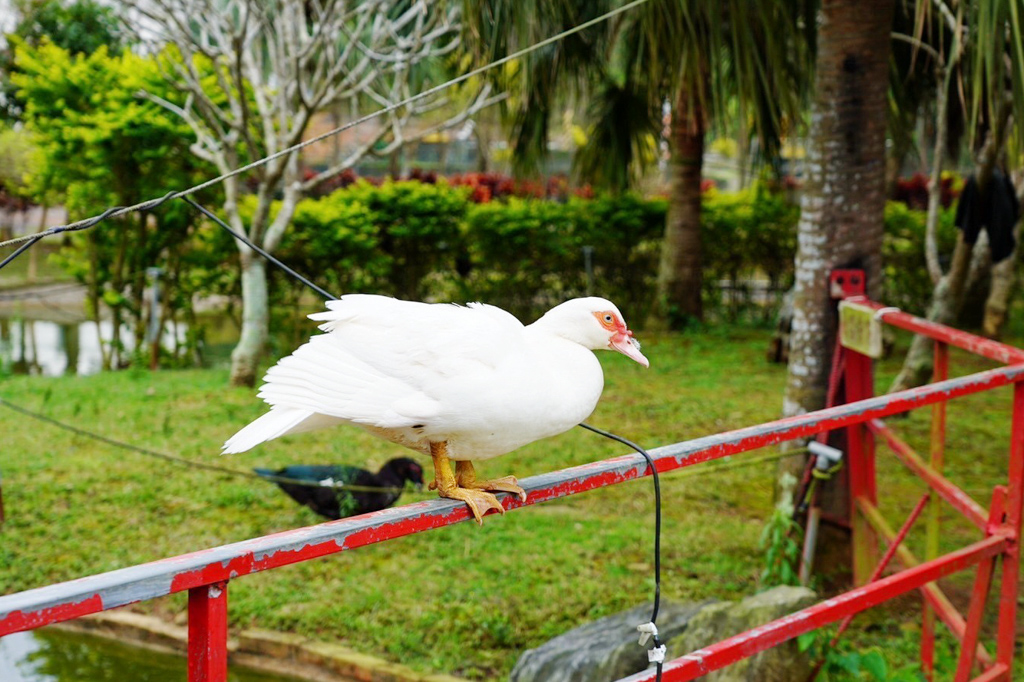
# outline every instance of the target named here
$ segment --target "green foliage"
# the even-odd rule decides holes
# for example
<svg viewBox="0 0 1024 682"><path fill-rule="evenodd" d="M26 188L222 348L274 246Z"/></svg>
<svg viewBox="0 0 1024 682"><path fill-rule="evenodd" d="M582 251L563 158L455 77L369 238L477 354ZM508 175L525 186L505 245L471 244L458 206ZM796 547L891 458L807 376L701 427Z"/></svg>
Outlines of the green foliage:
<svg viewBox="0 0 1024 682"><path fill-rule="evenodd" d="M763 529L759 541L759 548L764 552L764 567L759 578L762 589L783 585L799 585L798 569L801 551L800 540L802 536L802 528L794 521L792 508L782 505L774 509Z"/></svg>
<svg viewBox="0 0 1024 682"><path fill-rule="evenodd" d="M809 656L812 661L823 663L819 679L823 682L923 682L924 678L917 656L921 633L914 627L904 628L897 640L888 642L885 648L874 646L857 649L848 639L842 638L833 646L831 641L837 628L832 626L803 634L797 637L798 649ZM935 679L947 679L955 668L955 648L940 640L936 649L935 670ZM906 658L899 662L893 662L893 649L901 649Z"/></svg>
<svg viewBox="0 0 1024 682"><path fill-rule="evenodd" d="M379 250L391 261L385 290L401 298L422 298L428 289L427 276L452 276L456 268L456 258L460 251L460 229L468 204L468 190L451 188L444 184L433 185L413 182L386 182L378 187L362 181L343 192L338 200L361 206L376 229Z"/></svg>
<svg viewBox="0 0 1024 682"><path fill-rule="evenodd" d="M40 202L62 200L73 220L97 214L113 205L126 205L166 193L172 187L187 186L209 169L198 167L188 148L190 133L182 121L149 100L136 96L141 89L173 96L164 85L155 60L128 53L112 57L104 46L92 53L75 55L45 40L37 49L21 42L17 48L14 81L25 104L24 119L42 158L41 166L28 179L28 189ZM190 316L192 294L207 280L188 273L190 266L209 257L206 251L193 249L194 215L179 201L149 213L141 212L106 220L101 228L71 236L69 247L62 250L59 258L65 269L89 287L90 314L98 318L101 308L107 308L117 328L126 323L139 346L144 332L143 292L146 286L145 269L156 266L164 269L167 298L163 313L165 320L180 314ZM115 340L106 354L106 364L116 366L127 362Z"/></svg>
<svg viewBox="0 0 1024 682"><path fill-rule="evenodd" d="M15 63L15 53L21 44L36 48L47 42L62 48L73 54L90 54L105 46L111 53L119 53L124 45L119 23L111 8L92 0L78 0L68 3L57 0L15 0L19 19L5 49L0 50L0 117L15 119L20 118L24 103L11 79L11 74L19 70Z"/></svg>
<svg viewBox="0 0 1024 682"><path fill-rule="evenodd" d="M528 318L564 298L588 294L583 248L591 247L594 278L593 294L613 299L636 320L642 320L650 304L658 253L658 242L664 227L665 203L659 200L645 200L629 194L618 197L602 197L592 200L572 199L563 204L536 200L512 199L506 204L494 203L476 205L470 211L466 230L473 269L463 282L469 296L494 302Z"/></svg>
<svg viewBox="0 0 1024 682"><path fill-rule="evenodd" d="M23 131L0 124L0 188L14 195L22 195L28 190L27 183L28 178L37 170L42 160L29 135Z"/></svg>
<svg viewBox="0 0 1024 682"><path fill-rule="evenodd" d="M509 70L490 75L511 93L507 105L513 159L518 171L535 169L546 153L553 119L568 99L590 103L585 116L588 138L577 170L602 187L621 188L624 183L637 180L657 157L651 150L661 127L661 109L666 99L699 102L712 126L759 137L769 159L777 148L780 136L799 119L804 95L811 85L815 28L813 3L691 0L647 3L627 13L517 60ZM464 3L467 45L479 63L499 58L617 6L607 1L474 0ZM728 116L726 102L738 101L739 115Z"/></svg>
<svg viewBox="0 0 1024 682"><path fill-rule="evenodd" d="M111 53L119 53L125 44L120 24L112 8L94 0L77 0L73 2L63 2L59 0L27 0L19 3L22 15L13 33L31 46L36 47L48 42L66 50L72 54L90 54L104 47Z"/></svg>
<svg viewBox="0 0 1024 682"><path fill-rule="evenodd" d="M348 188L336 191L320 199L306 199L299 202L292 223L276 254L297 271L309 274L319 285L332 292L372 291L415 300L429 297L444 282L452 282L456 275L456 260L462 252L462 225L468 206L468 190L439 183L434 185L416 182L386 182L378 186L362 181ZM271 275L279 298L285 290L303 286L274 268ZM256 198L248 195L241 205L243 219L250 221L256 209ZM276 203L271 210L272 217L278 208Z"/></svg>
<svg viewBox="0 0 1024 682"><path fill-rule="evenodd" d="M928 274L925 256L926 212L909 209L905 204L898 202L888 202L885 209L885 234L883 242L883 259L885 271L883 300L888 304L917 315L923 315L930 301L934 287ZM955 209L941 210L937 233L938 249L947 259L952 253L957 239L957 229L954 224Z"/></svg>
<svg viewBox="0 0 1024 682"><path fill-rule="evenodd" d="M771 192L762 183L736 193L726 193L712 190L705 195L702 207L702 239L704 262L704 302L708 309L724 308L724 313L733 320L740 310L750 308L750 291L739 291L722 303L718 282L725 280L735 283L753 275L767 277L773 289L787 289L791 284L796 246L796 230L800 208L783 194Z"/></svg>

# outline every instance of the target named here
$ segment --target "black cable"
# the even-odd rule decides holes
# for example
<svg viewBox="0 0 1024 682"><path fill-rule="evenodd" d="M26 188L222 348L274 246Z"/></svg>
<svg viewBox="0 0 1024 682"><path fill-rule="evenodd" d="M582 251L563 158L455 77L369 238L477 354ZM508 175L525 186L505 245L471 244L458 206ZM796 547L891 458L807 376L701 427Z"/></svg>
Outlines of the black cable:
<svg viewBox="0 0 1024 682"><path fill-rule="evenodd" d="M8 241L9 244L16 243L20 240L26 240L18 249L0 263L0 269L6 266L21 254L44 237L57 234L88 229L114 214L126 210L126 207L117 206L109 208L101 214L87 220L68 225L60 226L48 229L31 236L21 237ZM172 191L159 198L137 205L136 210L150 210L161 205L178 193Z"/></svg>
<svg viewBox="0 0 1024 682"><path fill-rule="evenodd" d="M1 262L0 263L0 270L7 265L29 248L42 239L42 235L37 235L36 237L26 242Z"/></svg>
<svg viewBox="0 0 1024 682"><path fill-rule="evenodd" d="M328 300L338 300L338 297L331 294L300 274L254 243L244 235L239 233L234 230L218 217L194 201L191 197L185 196L183 200L201 212L207 217L215 222L234 237L294 278L298 280Z"/></svg>
<svg viewBox="0 0 1024 682"><path fill-rule="evenodd" d="M644 457L650 469L654 484L655 498L655 529L654 552L655 580L655 592L653 610L650 622L656 626L656 621L660 606L661 582L661 535L662 519L660 482L659 475L654 460L644 448L625 438L585 423L580 423L579 426L632 448ZM660 682L662 678L663 661L657 661L656 680ZM658 633L653 633L653 645L655 649L662 645Z"/></svg>
<svg viewBox="0 0 1024 682"><path fill-rule="evenodd" d="M254 479L310 487L328 487L359 492L402 492L405 488L368 486L332 483L329 487L320 483L274 475L264 476L249 471L196 461L156 451L95 433L14 404L0 397L0 405L33 419L44 422L72 433L139 454L195 468Z"/></svg>

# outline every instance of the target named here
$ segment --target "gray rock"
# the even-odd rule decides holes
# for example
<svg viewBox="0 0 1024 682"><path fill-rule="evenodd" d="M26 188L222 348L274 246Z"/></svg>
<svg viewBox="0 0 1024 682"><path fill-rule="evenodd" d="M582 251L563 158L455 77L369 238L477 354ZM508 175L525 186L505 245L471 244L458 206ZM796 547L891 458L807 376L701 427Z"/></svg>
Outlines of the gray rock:
<svg viewBox="0 0 1024 682"><path fill-rule="evenodd" d="M706 607L693 617L685 631L668 645L666 660L670 660L761 625L809 606L817 601L816 593L806 588L781 586L750 597L740 602L719 602ZM808 678L811 666L809 658L799 652L795 640L790 641L743 660L698 679L708 682L789 682Z"/></svg>
<svg viewBox="0 0 1024 682"><path fill-rule="evenodd" d="M636 626L650 620L652 605L644 605L576 628L522 654L510 676L510 682L611 682L647 669L648 663L646 650L651 646L640 647ZM673 604L662 601L657 619L660 637L664 643L681 634L695 614L714 603L710 601L694 604Z"/></svg>

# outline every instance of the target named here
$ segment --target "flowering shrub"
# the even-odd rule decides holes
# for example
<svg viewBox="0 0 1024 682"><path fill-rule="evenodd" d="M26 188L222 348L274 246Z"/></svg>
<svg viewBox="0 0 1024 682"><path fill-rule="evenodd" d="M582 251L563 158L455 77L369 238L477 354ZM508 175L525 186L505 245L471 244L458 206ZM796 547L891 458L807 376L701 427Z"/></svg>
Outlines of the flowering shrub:
<svg viewBox="0 0 1024 682"><path fill-rule="evenodd" d="M892 199L906 205L909 209L918 210L927 210L928 204L928 192L929 178L920 172L908 178L901 178L897 182ZM962 184L952 173L944 173L941 178L940 202L942 207L948 209L959 195Z"/></svg>

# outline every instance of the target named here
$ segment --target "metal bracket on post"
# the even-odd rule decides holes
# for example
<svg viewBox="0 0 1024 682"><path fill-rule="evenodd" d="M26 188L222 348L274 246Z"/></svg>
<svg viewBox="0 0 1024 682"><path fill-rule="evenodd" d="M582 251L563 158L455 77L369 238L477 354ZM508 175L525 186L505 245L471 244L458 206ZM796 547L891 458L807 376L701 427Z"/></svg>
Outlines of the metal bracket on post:
<svg viewBox="0 0 1024 682"><path fill-rule="evenodd" d="M810 582L810 576L813 564L818 532L821 516L821 509L814 501L815 497L814 492L818 479L827 479L841 465L843 454L841 450L815 440L808 443L808 452L815 457L814 471L806 495L810 500L804 538L804 543L799 571L799 580L802 585L807 586Z"/></svg>

